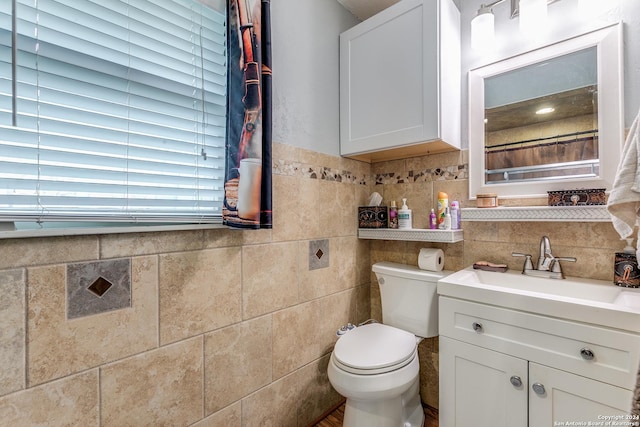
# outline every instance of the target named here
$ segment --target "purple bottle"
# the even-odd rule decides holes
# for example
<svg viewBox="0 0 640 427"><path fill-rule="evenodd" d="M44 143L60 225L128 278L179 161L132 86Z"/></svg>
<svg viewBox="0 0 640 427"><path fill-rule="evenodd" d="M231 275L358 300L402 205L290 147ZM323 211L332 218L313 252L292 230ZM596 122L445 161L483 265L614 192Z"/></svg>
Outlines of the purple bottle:
<svg viewBox="0 0 640 427"><path fill-rule="evenodd" d="M431 212L429 216L429 229L437 229L437 216L434 211L434 209L431 209Z"/></svg>
<svg viewBox="0 0 640 427"><path fill-rule="evenodd" d="M389 228L393 229L397 229L398 227L398 219L397 215L398 215L397 209L395 201L391 201L391 206L389 210Z"/></svg>

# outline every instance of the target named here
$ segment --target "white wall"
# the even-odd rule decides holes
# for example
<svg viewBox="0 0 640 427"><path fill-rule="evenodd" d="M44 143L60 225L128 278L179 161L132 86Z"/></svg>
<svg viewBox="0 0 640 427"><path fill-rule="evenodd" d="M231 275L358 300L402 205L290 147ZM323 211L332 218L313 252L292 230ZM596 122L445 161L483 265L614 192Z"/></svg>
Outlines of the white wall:
<svg viewBox="0 0 640 427"><path fill-rule="evenodd" d="M339 156L339 34L359 22L356 18L335 0L276 0L271 2L272 23L273 89L273 140L279 142L332 155Z"/></svg>
<svg viewBox="0 0 640 427"><path fill-rule="evenodd" d="M272 22L274 114L273 135L274 141L333 155L339 155L339 34L359 22L356 18L339 4L337 0L277 0L271 2ZM493 53L480 55L470 48L470 23L480 5L488 0L454 0L461 10L462 74L462 148L468 148L467 107L467 72L471 69L577 35L620 20L624 21L625 111L625 125L630 126L640 107L640 0L601 0L608 10L595 18L587 19L576 14L578 0L560 0L548 7L552 31L543 39L536 42L528 41L519 34L518 19L510 19L510 0L495 7L497 48Z"/></svg>
<svg viewBox="0 0 640 427"><path fill-rule="evenodd" d="M462 81L462 147L468 147L468 131L467 110L468 106L467 85L467 74L469 70L549 44L622 20L624 24L624 65L625 81L624 90L625 126L630 127L640 107L640 0L602 0L601 3L606 5L602 13L588 19L578 14L578 0L562 0L550 5L548 11L551 29L545 38L538 41L527 40L520 33L518 27L518 19L510 19L510 2L506 1L494 8L497 47L492 54L480 54L472 50L470 44L470 23L480 5L487 0L464 0L461 5Z"/></svg>

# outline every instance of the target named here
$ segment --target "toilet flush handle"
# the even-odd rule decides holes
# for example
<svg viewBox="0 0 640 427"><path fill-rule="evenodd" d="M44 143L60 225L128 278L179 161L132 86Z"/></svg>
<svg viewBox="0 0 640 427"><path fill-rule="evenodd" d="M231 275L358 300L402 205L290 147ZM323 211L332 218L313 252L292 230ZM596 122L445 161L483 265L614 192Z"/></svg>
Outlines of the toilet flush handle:
<svg viewBox="0 0 640 427"><path fill-rule="evenodd" d="M337 330L336 335L339 337L356 328L356 326L351 323L347 323L347 324L342 326Z"/></svg>

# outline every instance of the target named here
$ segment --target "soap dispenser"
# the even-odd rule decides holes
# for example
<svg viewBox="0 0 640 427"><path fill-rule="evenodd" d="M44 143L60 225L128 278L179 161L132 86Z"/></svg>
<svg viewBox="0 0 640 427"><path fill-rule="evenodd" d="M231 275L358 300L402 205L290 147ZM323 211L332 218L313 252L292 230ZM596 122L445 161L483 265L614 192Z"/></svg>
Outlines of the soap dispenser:
<svg viewBox="0 0 640 427"><path fill-rule="evenodd" d="M412 229L412 211L408 207L406 203L406 198L402 199L403 204L400 210L398 210L398 229Z"/></svg>
<svg viewBox="0 0 640 427"><path fill-rule="evenodd" d="M614 284L619 286L633 288L640 288L640 272L636 255L636 251L632 244L633 238L626 238L627 245L623 250L623 252L617 252L615 255L614 272Z"/></svg>

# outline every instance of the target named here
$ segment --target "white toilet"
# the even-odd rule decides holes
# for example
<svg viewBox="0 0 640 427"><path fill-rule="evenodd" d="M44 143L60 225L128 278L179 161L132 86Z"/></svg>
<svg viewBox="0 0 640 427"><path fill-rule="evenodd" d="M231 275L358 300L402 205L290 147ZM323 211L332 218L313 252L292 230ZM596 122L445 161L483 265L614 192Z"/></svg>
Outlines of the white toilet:
<svg viewBox="0 0 640 427"><path fill-rule="evenodd" d="M437 280L451 273L447 271L436 272L420 270L418 267L388 262L381 262L373 265L372 269L376 275L380 286L383 322L367 324L353 329L339 338L331 355L328 370L328 377L335 390L347 398L343 427L421 427L425 419L419 395L419 368L417 346L422 338L437 336L438 332Z"/></svg>

